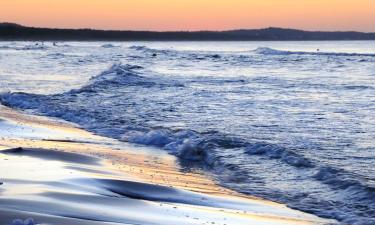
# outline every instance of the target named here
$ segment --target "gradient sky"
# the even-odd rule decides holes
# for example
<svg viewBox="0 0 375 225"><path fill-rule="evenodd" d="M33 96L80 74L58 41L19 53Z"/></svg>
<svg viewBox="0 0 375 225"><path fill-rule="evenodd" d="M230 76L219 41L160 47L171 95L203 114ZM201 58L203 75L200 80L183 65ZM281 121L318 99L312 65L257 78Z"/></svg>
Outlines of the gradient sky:
<svg viewBox="0 0 375 225"><path fill-rule="evenodd" d="M375 31L375 0L0 0L0 22L14 22L30 26L44 27L77 28L122 29L141 30L221 30L241 28L260 28L272 26L310 30L342 30Z"/></svg>

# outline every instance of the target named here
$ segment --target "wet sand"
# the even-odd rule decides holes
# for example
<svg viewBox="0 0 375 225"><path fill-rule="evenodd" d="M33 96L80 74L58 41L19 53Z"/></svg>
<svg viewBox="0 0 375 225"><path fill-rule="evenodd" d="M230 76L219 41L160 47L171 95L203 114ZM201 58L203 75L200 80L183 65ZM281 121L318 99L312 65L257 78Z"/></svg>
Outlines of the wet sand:
<svg viewBox="0 0 375 225"><path fill-rule="evenodd" d="M91 225L102 224L158 224L162 225L199 224L239 225L286 224L326 224L333 222L288 208L284 205L240 194L221 187L198 170L186 171L182 170L175 158L158 149L130 145L94 135L70 124L41 117L28 115L0 106L0 224L11 224L14 219L22 219L33 218L36 224L70 225L75 224Z"/></svg>

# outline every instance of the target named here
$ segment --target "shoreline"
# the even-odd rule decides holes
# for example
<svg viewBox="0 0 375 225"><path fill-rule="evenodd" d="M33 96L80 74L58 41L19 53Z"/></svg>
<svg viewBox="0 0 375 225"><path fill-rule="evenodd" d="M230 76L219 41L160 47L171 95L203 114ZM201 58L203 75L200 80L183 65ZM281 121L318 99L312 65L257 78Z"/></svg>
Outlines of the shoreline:
<svg viewBox="0 0 375 225"><path fill-rule="evenodd" d="M284 224L326 224L335 222L285 207L285 205L241 194L219 186L208 177L198 171L182 171L175 157L156 149L134 146L114 140L94 135L70 124L43 117L27 115L0 105L0 172L0 209L0 224L12 224L13 219L25 219L32 217L36 224L177 224Z"/></svg>

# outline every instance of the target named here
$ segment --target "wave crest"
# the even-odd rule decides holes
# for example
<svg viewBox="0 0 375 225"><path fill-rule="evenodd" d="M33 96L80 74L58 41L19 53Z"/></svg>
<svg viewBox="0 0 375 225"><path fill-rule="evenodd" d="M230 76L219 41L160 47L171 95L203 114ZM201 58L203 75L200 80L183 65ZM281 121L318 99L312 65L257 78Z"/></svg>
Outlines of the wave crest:
<svg viewBox="0 0 375 225"><path fill-rule="evenodd" d="M295 51L291 51L279 50L267 47L259 47L256 49L251 51L256 54L267 55L313 55L320 56L318 55L325 56L352 56L375 57L375 54L369 53L355 53L335 52L322 52L318 50L315 52Z"/></svg>
<svg viewBox="0 0 375 225"><path fill-rule="evenodd" d="M44 50L48 49L48 47L44 45L40 44L36 44L32 45L17 46L13 45L4 45L0 46L0 50L16 50L20 51L25 50L23 51L32 50Z"/></svg>

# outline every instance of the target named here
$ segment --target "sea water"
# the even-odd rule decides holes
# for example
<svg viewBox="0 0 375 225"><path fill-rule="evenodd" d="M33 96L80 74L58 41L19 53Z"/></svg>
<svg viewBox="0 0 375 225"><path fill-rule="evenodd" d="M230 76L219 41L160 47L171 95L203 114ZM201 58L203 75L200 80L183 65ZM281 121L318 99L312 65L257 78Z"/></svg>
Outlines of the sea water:
<svg viewBox="0 0 375 225"><path fill-rule="evenodd" d="M36 114L55 117L79 124L83 128L97 134L140 145L148 145L163 149L178 158L184 168L198 167L208 172L222 185L240 192L284 203L292 207L321 216L336 219L344 224L375 224L375 41L331 41L326 42L83 42L38 43L26 42L0 42L0 103Z"/></svg>

